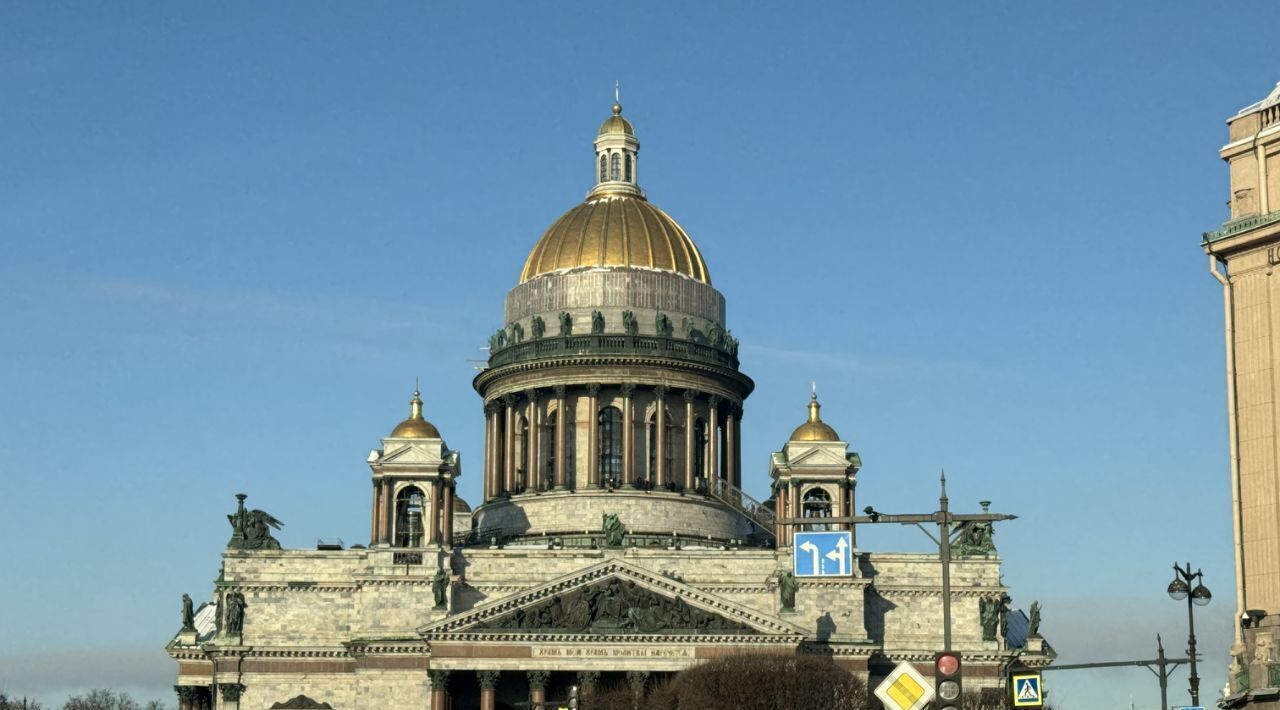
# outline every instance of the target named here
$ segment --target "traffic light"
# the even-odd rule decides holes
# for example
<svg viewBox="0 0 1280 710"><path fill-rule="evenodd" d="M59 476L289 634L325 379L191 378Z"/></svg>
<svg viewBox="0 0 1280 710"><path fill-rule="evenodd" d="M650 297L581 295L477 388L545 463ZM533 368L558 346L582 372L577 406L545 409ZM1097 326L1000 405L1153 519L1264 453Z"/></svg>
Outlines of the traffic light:
<svg viewBox="0 0 1280 710"><path fill-rule="evenodd" d="M940 652L935 654L934 664L935 670L935 690L937 699L935 703L936 710L960 710L962 690L962 660L960 654L953 652Z"/></svg>

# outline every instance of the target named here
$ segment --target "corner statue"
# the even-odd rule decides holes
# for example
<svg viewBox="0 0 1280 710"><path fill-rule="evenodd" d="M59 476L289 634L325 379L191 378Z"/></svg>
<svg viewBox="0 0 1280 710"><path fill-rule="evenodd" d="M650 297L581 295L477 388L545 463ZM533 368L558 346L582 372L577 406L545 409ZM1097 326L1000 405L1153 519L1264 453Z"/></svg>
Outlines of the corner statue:
<svg viewBox="0 0 1280 710"><path fill-rule="evenodd" d="M182 631L195 631L193 605L192 598L185 592L182 596Z"/></svg>
<svg viewBox="0 0 1280 710"><path fill-rule="evenodd" d="M1041 622L1041 604L1034 600L1030 608L1028 637L1039 637L1039 629Z"/></svg>
<svg viewBox="0 0 1280 710"><path fill-rule="evenodd" d="M779 583L780 603L782 611L794 611L798 582L794 574L789 571L782 571L777 574Z"/></svg>
<svg viewBox="0 0 1280 710"><path fill-rule="evenodd" d="M246 494L237 494L238 507L236 513L227 516L234 532L227 546L228 549L253 550L267 549L272 550L282 549L279 543L271 534L271 528L279 529L284 524L262 510L246 510L244 504Z"/></svg>
<svg viewBox="0 0 1280 710"><path fill-rule="evenodd" d="M432 581L432 590L435 608L442 609L446 607L446 594L449 581L449 574L442 568L437 571Z"/></svg>

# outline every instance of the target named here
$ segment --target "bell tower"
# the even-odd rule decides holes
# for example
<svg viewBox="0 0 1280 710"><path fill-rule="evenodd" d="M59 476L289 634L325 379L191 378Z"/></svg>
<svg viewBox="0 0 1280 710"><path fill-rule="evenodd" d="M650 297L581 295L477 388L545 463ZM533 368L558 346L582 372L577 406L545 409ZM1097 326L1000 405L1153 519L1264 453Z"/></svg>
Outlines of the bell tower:
<svg viewBox="0 0 1280 710"><path fill-rule="evenodd" d="M1202 245L1208 255L1211 275L1222 284L1224 297L1230 466L1236 581L1236 619L1230 678L1232 698L1251 688L1274 686L1268 678L1273 668L1280 668L1280 567L1280 455L1280 421L1276 410L1280 389L1280 322L1272 315L1280 305L1280 198L1280 83L1266 98L1241 110L1227 120L1229 141L1219 152L1229 167L1229 218L1218 229L1204 234ZM1248 707L1280 707L1269 702Z"/></svg>
<svg viewBox="0 0 1280 710"><path fill-rule="evenodd" d="M382 440L383 448L370 452L368 459L373 481L373 502L371 518L371 546L417 548L432 546L451 546L456 499L456 478L462 475L459 452L448 450L437 428L423 418L420 394L416 387L411 402L410 416L394 428L390 435Z"/></svg>

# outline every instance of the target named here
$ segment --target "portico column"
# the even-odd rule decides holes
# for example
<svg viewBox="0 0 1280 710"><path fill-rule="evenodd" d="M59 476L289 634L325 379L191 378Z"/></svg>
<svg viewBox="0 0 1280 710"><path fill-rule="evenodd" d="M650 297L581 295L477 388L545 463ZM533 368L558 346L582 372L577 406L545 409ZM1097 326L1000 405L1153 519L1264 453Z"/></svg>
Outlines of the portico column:
<svg viewBox="0 0 1280 710"><path fill-rule="evenodd" d="M552 445L554 447L556 464L555 475L558 487L563 488L568 487L567 475L565 442L568 425L566 399L565 394L566 390L563 385L558 385L553 388L557 404L556 417L555 440Z"/></svg>
<svg viewBox="0 0 1280 710"><path fill-rule="evenodd" d="M178 697L178 710L195 710L195 706L197 697L197 688L194 686L187 686L177 685L173 687Z"/></svg>
<svg viewBox="0 0 1280 710"><path fill-rule="evenodd" d="M686 444L685 449L685 487L692 491L695 487L695 467L694 463L695 449L695 422L694 403L698 395L697 390L684 390L683 397L686 404L685 421Z"/></svg>
<svg viewBox="0 0 1280 710"><path fill-rule="evenodd" d="M380 482L376 478L372 480L372 496L371 523L370 546L375 545L378 541L378 515L380 495Z"/></svg>
<svg viewBox="0 0 1280 710"><path fill-rule="evenodd" d="M718 406L721 398L714 395L708 398L709 407L708 438L707 455L709 459L704 469L707 473L708 479L722 478L723 473L720 469L720 452L721 442L719 434L719 427Z"/></svg>
<svg viewBox="0 0 1280 710"><path fill-rule="evenodd" d="M587 459L588 486L598 487L600 483L600 475L598 455L598 428L597 424L599 384L592 383L586 386L588 397L587 426L588 434Z"/></svg>
<svg viewBox="0 0 1280 710"><path fill-rule="evenodd" d="M515 472L515 455L514 451L515 435L515 395L508 394L503 396L505 414L504 419L505 425L503 434L504 490L514 492L516 487Z"/></svg>
<svg viewBox="0 0 1280 710"><path fill-rule="evenodd" d="M452 548L454 506L455 486L454 481L444 481L442 485L444 492L442 503L443 507L441 518L441 541L444 546Z"/></svg>
<svg viewBox="0 0 1280 710"><path fill-rule="evenodd" d="M495 670L482 670L477 672L477 678L481 688L480 699L480 710L496 710L496 687L499 678L500 672Z"/></svg>
<svg viewBox="0 0 1280 710"><path fill-rule="evenodd" d="M732 450L734 459L733 476L734 474L734 485L741 490L742 486L742 443L741 428L744 411L739 405L736 409L736 415L734 421L734 445Z"/></svg>
<svg viewBox="0 0 1280 710"><path fill-rule="evenodd" d="M632 486L636 477L634 466L633 397L635 384L623 384L620 389L623 396L622 444L623 448L622 463L623 479L621 483L625 486Z"/></svg>
<svg viewBox="0 0 1280 710"><path fill-rule="evenodd" d="M546 702L545 692L547 684L549 680L549 671L541 670L527 671L528 684L530 689L530 702L532 707L542 710L541 704Z"/></svg>
<svg viewBox="0 0 1280 710"><path fill-rule="evenodd" d="M484 501L497 496L497 489L494 472L495 465L494 446L496 417L495 416L496 406L491 402L486 402L484 408L486 419L486 424L484 448Z"/></svg>
<svg viewBox="0 0 1280 710"><path fill-rule="evenodd" d="M527 481L531 488L538 490L544 486L545 480L539 465L539 426L537 404L537 389L530 389L526 391L529 432L526 444L527 448L525 455L526 461Z"/></svg>
<svg viewBox="0 0 1280 710"><path fill-rule="evenodd" d="M775 498L775 537L777 546L781 547L785 545L785 539L784 534L785 526L781 521L785 516L785 503L786 499L785 488L781 480L776 483Z"/></svg>
<svg viewBox="0 0 1280 710"><path fill-rule="evenodd" d="M393 533L394 521L394 502L395 496L394 483L394 479L384 479L383 484L383 531L382 535L384 544L391 545L394 543Z"/></svg>
<svg viewBox="0 0 1280 710"><path fill-rule="evenodd" d="M446 670L429 670L428 673L431 689L431 706L430 710L448 710L449 702L449 696L447 690L448 683L450 678L450 671Z"/></svg>
<svg viewBox="0 0 1280 710"><path fill-rule="evenodd" d="M725 436L726 469L723 476L736 488L740 488L740 483L737 479L737 418L734 404L729 404L726 409Z"/></svg>
<svg viewBox="0 0 1280 710"><path fill-rule="evenodd" d="M665 486L667 473L665 469L666 430L665 399L667 388L663 386L653 388L656 408L655 423L657 430L654 437L656 451L651 453L655 458L655 474L654 487Z"/></svg>
<svg viewBox="0 0 1280 710"><path fill-rule="evenodd" d="M442 481L438 478L432 482L429 510L429 515L424 523L427 527L427 531L426 546L438 544L439 540L439 523L441 511L440 505L443 492Z"/></svg>

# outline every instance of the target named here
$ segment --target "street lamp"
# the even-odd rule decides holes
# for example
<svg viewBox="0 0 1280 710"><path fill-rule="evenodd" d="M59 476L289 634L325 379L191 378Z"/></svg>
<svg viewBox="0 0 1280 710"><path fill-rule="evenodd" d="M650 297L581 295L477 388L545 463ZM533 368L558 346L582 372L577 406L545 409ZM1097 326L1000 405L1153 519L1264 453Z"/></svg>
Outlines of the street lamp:
<svg viewBox="0 0 1280 710"><path fill-rule="evenodd" d="M1192 574L1190 563L1187 563L1185 569L1174 563L1173 568L1176 574L1173 580L1168 586L1167 591L1170 597L1176 601L1187 600L1189 630L1188 653L1190 672L1189 684L1192 704L1199 707L1199 680L1196 670L1196 646L1193 612L1194 606L1205 606L1212 600L1211 592L1203 583L1203 574L1201 569ZM1195 587L1191 586L1194 581Z"/></svg>

